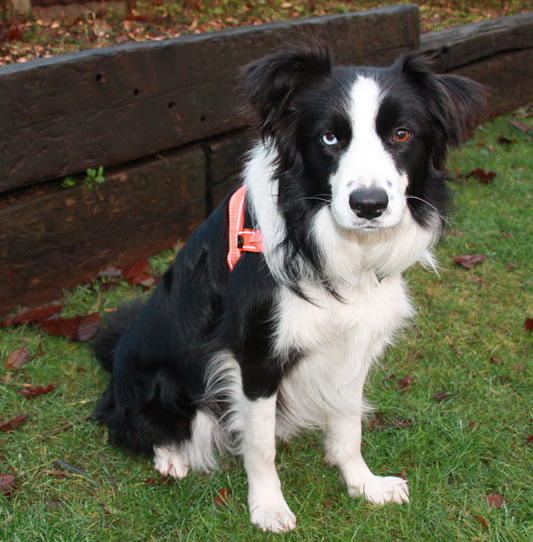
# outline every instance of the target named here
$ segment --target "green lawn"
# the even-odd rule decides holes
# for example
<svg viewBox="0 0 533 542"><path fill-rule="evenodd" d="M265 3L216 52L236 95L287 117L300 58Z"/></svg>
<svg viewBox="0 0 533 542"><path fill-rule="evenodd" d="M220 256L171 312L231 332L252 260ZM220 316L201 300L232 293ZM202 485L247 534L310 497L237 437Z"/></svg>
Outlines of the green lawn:
<svg viewBox="0 0 533 542"><path fill-rule="evenodd" d="M533 432L531 414L532 334L523 327L527 317L533 317L532 199L533 153L532 136L511 125L511 119L532 126L531 110L523 109L483 124L475 138L451 156L450 168L463 174L480 167L497 173L488 185L469 177L453 185L455 208L451 215L449 231L436 249L440 263L439 276L417 267L408 273L418 313L414 326L406 330L373 373L366 392L376 409L366 423L364 451L368 463L377 474L404 474L410 480L411 504L381 508L348 497L336 471L324 463L320 434L312 434L279 447L277 462L287 501L298 518L298 529L287 535L264 534L250 527L246 502L246 481L241 461L225 457L222 472L209 476L192 474L182 481L164 481L147 461L108 446L105 430L88 417L107 380L84 344L70 342L30 327L0 328L0 360L2 364L13 351L26 345L33 359L16 372L0 366L0 416L5 422L25 412L29 418L10 433L0 433L0 474L16 475L16 486L8 497L0 494L0 541L47 541L242 541L261 540L393 542L444 541L524 541L532 539L533 472L528 439ZM142 292L123 283L116 292L101 292L96 284L67 293L63 315L84 314L113 307L121 300ZM24 384L45 385L58 384L53 392L28 400L16 392ZM485 254L485 261L468 271L456 264L453 257L470 253ZM168 253L152 259L153 268L160 272L173 256ZM224 488L232 493L226 505L216 505L217 493ZM503 497L502 507L489 507L488 494ZM498 136L506 137L511 143L498 143ZM68 421L73 425L57 432Z"/></svg>

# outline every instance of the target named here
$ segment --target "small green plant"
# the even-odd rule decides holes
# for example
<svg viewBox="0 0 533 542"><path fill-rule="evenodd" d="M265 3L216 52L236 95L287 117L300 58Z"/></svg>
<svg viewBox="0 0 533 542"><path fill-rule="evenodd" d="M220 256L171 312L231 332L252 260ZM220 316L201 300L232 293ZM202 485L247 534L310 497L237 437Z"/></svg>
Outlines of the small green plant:
<svg viewBox="0 0 533 542"><path fill-rule="evenodd" d="M90 191L94 188L94 184L101 184L105 182L105 179L103 175L103 166L101 166L96 170L89 167L86 171L86 176L84 180L84 183Z"/></svg>
<svg viewBox="0 0 533 542"><path fill-rule="evenodd" d="M97 169L90 168L86 169L86 173L84 178L80 179L87 188L89 190L93 190L95 184L101 184L105 182L105 178L103 174L103 166L99 166L99 168ZM67 176L62 182L61 186L64 188L69 188L74 186L79 183L75 178L71 176Z"/></svg>
<svg viewBox="0 0 533 542"><path fill-rule="evenodd" d="M76 185L76 181L73 177L69 176L62 181L62 182L61 186L64 188L68 188L72 187Z"/></svg>

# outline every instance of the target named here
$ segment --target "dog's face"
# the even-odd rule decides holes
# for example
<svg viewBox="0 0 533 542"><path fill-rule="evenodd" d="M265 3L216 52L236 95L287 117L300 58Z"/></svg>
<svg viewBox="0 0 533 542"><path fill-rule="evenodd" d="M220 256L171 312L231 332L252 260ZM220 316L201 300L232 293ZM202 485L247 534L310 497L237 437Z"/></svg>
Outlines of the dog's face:
<svg viewBox="0 0 533 542"><path fill-rule="evenodd" d="M395 110L380 84L375 78L343 70L316 91L324 95L323 102L330 104L320 110L307 114L300 129L302 138L305 142L302 148L303 161L309 170L309 174L317 177L323 191L331 203L330 208L337 223L343 228L364 231L371 231L396 225L400 220L406 207L405 195L410 176L416 174L408 157L424 143L415 136L411 121L403 108Z"/></svg>
<svg viewBox="0 0 533 542"><path fill-rule="evenodd" d="M430 215L441 214L445 197L443 165L447 143L460 143L465 129L476 123L483 104L483 92L479 85L460 77L433 74L428 59L415 55L406 55L389 68L332 67L328 49L318 46L312 49L293 48L273 55L250 65L247 69L249 98L252 106L258 116L263 135L274 143L277 151L280 173L289 172L304 178L301 196L313 205L328 206L337 224L343 229L370 232L397 225L407 210L423 226ZM280 175L280 195L284 191Z"/></svg>

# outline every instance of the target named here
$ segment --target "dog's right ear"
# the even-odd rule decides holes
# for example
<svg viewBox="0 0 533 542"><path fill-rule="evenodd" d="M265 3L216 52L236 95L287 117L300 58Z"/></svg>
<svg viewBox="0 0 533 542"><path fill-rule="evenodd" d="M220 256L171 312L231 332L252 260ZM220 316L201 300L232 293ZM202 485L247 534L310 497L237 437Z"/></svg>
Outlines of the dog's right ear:
<svg viewBox="0 0 533 542"><path fill-rule="evenodd" d="M332 57L330 49L323 42L315 42L310 47L295 45L284 48L266 57L253 62L244 67L243 72L246 79L246 87L249 104L259 126L263 138L276 135L282 127L291 122L292 113L295 109L295 102L300 92L308 86L330 74L332 69Z"/></svg>

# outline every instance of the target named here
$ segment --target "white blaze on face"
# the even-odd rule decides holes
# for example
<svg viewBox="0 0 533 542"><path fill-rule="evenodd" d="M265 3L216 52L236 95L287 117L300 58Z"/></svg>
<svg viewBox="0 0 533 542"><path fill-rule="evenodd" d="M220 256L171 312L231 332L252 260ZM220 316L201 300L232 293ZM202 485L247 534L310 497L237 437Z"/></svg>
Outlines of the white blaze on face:
<svg viewBox="0 0 533 542"><path fill-rule="evenodd" d="M349 114L352 126L352 138L339 161L338 169L330 179L332 190L332 208L334 217L338 224L344 228L367 231L393 226L398 224L406 207L405 194L408 180L407 174L398 170L391 155L385 148L382 140L376 131L376 119L383 96L380 87L374 79L361 76L354 82L350 95ZM387 208L382 215L371 220L358 217L349 205L350 194L358 189L371 187L384 189L387 194L389 202Z"/></svg>

